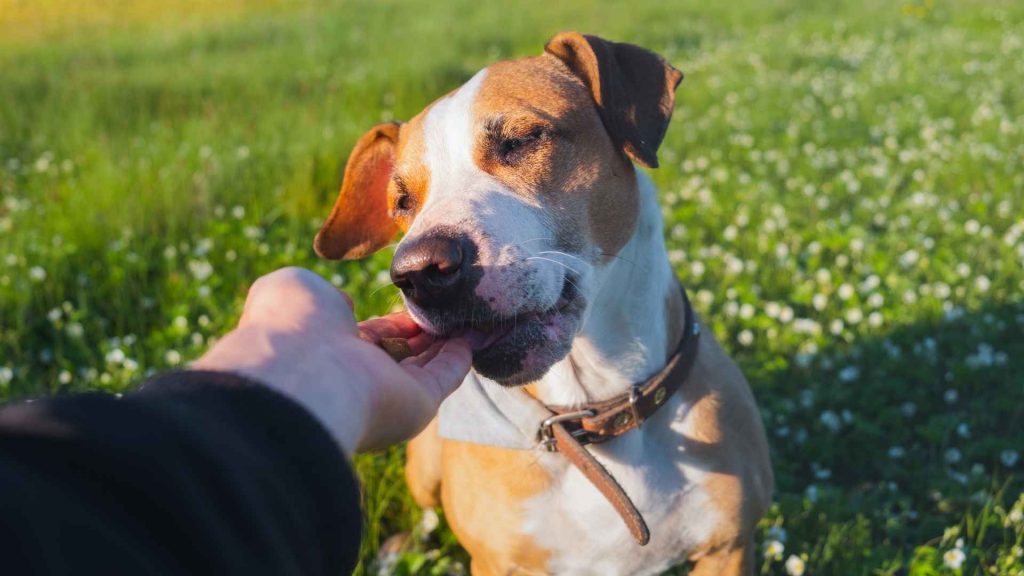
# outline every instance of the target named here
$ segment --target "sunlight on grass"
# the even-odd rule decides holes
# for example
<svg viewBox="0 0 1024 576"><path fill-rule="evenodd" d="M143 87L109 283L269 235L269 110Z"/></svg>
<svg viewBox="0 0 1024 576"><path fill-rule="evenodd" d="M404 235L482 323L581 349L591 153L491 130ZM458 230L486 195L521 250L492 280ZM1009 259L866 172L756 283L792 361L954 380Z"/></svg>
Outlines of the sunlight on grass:
<svg viewBox="0 0 1024 576"><path fill-rule="evenodd" d="M0 53L0 399L76 390L124 391L152 372L185 365L235 322L249 282L284 264L310 267L353 295L360 317L383 312L397 301L387 276L388 252L362 262L334 264L315 259L310 242L337 191L346 155L359 135L378 121L409 118L492 60L535 54L558 29L579 29L646 46L663 54L687 74L654 177L661 189L669 256L701 314L748 374L767 426L778 482L776 504L758 531L760 573L855 574L1024 574L1024 506L1020 477L1024 439L1024 60L1024 5L1019 3L869 2L862 6L821 2L525 2L514 19L500 5L474 2L270 2L83 2L0 0L0 41L16 47ZM416 511L403 486L400 449L359 459L369 522L361 570L414 574L457 573L467 560L441 519ZM379 544L400 531L413 533L399 553L376 560Z"/></svg>

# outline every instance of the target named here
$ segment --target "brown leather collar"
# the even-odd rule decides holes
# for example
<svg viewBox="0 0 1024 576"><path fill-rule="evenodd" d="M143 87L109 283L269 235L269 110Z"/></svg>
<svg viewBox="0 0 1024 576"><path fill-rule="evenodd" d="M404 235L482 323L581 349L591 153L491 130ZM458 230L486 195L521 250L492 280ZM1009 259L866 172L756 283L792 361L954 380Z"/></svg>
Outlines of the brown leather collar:
<svg viewBox="0 0 1024 576"><path fill-rule="evenodd" d="M683 334L677 347L664 368L645 382L633 385L629 393L606 401L587 404L574 408L545 406L554 414L542 423L539 432L540 439L548 450L560 452L589 479L609 501L624 521L637 542L643 547L649 540L649 530L641 514L615 479L583 446L588 444L604 442L638 428L679 389L687 379L695 363L701 327L685 291L680 285L684 306L685 320Z"/></svg>

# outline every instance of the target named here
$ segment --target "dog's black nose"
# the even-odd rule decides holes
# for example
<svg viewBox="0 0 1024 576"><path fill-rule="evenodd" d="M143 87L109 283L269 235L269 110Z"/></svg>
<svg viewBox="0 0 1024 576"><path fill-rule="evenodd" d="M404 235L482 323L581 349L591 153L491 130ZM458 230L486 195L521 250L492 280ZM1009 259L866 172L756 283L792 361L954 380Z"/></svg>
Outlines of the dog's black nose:
<svg viewBox="0 0 1024 576"><path fill-rule="evenodd" d="M466 269L471 265L475 255L475 247L469 239L460 235L426 235L410 242L404 242L399 247L392 262L390 273L392 281L408 297L422 307L452 305L466 287Z"/></svg>

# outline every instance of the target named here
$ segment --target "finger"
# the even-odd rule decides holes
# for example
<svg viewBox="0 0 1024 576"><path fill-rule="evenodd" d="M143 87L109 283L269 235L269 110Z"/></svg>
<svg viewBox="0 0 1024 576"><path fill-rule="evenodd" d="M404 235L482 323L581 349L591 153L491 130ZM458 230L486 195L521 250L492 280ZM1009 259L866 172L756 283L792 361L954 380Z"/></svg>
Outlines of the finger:
<svg viewBox="0 0 1024 576"><path fill-rule="evenodd" d="M425 350L414 356L404 359L400 364L415 366L423 366L431 360L440 352L446 341L435 341L428 346Z"/></svg>
<svg viewBox="0 0 1024 576"><path fill-rule="evenodd" d="M433 385L438 395L437 399L439 403L458 387L469 372L472 362L472 352L468 343L461 339L454 339L446 342L433 358L420 368L426 377L426 381Z"/></svg>
<svg viewBox="0 0 1024 576"><path fill-rule="evenodd" d="M437 339L435 336L425 332L420 333L406 340L415 356L427 350L430 346L434 344Z"/></svg>
<svg viewBox="0 0 1024 576"><path fill-rule="evenodd" d="M367 320L359 323L360 335L363 339L375 343L382 338L412 338L423 331L406 312L399 312L380 317Z"/></svg>

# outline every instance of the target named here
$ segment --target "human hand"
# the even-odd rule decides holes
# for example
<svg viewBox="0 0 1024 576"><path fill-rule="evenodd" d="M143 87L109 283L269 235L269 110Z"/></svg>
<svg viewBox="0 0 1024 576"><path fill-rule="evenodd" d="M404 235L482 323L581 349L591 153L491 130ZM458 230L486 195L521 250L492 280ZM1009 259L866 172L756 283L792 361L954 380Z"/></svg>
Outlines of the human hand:
<svg viewBox="0 0 1024 576"><path fill-rule="evenodd" d="M303 268L283 268L260 278L251 286L238 327L228 334L194 364L194 368L236 372L255 379L300 403L323 423L349 456L358 451L377 449L413 436L425 427L437 412L442 400L459 386L471 366L472 355L469 344L463 339L437 340L425 333L404 312L356 324L350 299L317 275ZM397 363L376 344L381 338L406 338L415 355Z"/></svg>

